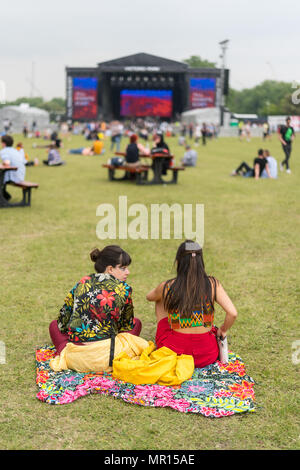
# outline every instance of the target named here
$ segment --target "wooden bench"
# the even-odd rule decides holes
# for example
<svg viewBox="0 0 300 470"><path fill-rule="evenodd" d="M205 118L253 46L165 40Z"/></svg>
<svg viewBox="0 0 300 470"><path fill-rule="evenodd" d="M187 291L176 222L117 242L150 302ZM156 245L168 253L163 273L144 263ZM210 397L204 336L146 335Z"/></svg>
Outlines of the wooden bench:
<svg viewBox="0 0 300 470"><path fill-rule="evenodd" d="M124 165L117 166L115 165L107 164L103 164L102 167L107 168L108 168L108 176L110 181L119 181L126 180L130 179L131 175L135 175L137 184L142 184L146 181L148 176L148 172L151 167L143 165L144 166L136 167L132 167ZM125 171L125 174L121 177L116 177L115 175L115 171L117 170L121 170Z"/></svg>
<svg viewBox="0 0 300 470"><path fill-rule="evenodd" d="M34 188L38 188L40 184L26 181L24 181L17 183L11 181L6 184L14 185L13 186L21 188L23 192L23 198L21 202L16 204L11 204L9 205L16 206L30 206L31 204L31 189Z"/></svg>

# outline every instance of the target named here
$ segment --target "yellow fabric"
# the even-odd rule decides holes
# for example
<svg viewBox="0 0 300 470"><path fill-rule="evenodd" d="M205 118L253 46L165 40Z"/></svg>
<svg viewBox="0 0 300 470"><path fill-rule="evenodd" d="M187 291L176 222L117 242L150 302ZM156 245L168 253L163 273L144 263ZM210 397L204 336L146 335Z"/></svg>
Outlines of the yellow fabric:
<svg viewBox="0 0 300 470"><path fill-rule="evenodd" d="M143 384L152 384L156 383L167 386L178 385L191 377L194 371L194 358L190 355L178 355L167 347L163 347L156 350L153 342L149 341L149 345L142 353L139 359L132 359L124 351L113 360L113 377L136 385Z"/></svg>
<svg viewBox="0 0 300 470"><path fill-rule="evenodd" d="M94 142L93 146L93 150L95 154L101 154L103 147L103 142L99 140L98 140Z"/></svg>
<svg viewBox="0 0 300 470"><path fill-rule="evenodd" d="M111 339L105 340L86 343L82 343L82 345L77 345L73 343L68 343L59 356L57 356L50 361L50 367L55 371L60 371L70 369L80 372L90 372L111 371L112 369L109 365L110 349ZM128 333L119 333L115 339L115 356L119 355L123 350L130 359L140 355L144 349L149 346L149 342L142 338Z"/></svg>

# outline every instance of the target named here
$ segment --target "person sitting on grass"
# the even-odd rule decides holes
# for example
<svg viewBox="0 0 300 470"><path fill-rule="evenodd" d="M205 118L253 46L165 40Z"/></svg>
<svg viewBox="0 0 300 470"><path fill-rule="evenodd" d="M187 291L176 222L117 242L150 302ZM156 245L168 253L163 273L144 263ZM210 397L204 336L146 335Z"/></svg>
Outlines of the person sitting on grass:
<svg viewBox="0 0 300 470"><path fill-rule="evenodd" d="M275 179L278 177L278 167L276 159L272 156L270 154L269 150L267 149L264 150L264 155L268 163L268 165L271 177ZM261 178L267 178L268 176L266 169L264 169L261 175Z"/></svg>
<svg viewBox="0 0 300 470"><path fill-rule="evenodd" d="M95 133L94 138L94 142L92 148L93 155L99 155L103 154L105 150L104 151L103 137L100 133L98 134Z"/></svg>
<svg viewBox="0 0 300 470"><path fill-rule="evenodd" d="M190 145L187 145L186 147L186 151L181 161L182 165L188 167L194 167L196 166L197 158L197 152L193 149L192 149Z"/></svg>
<svg viewBox="0 0 300 470"><path fill-rule="evenodd" d="M76 283L67 296L64 304L60 310L57 320L52 321L49 327L50 336L58 354L62 354L65 349L65 354L74 352L70 344L84 346L83 348L75 348L76 356L85 363L85 370L106 370L109 365L111 366L114 353L114 345L119 333L130 333L128 341L134 343L135 339L131 336L140 336L142 325L140 320L134 317L134 311L132 299L132 289L126 282L129 272L128 266L131 262L130 255L117 245L109 245L102 250L94 249L90 254L90 258L94 263L95 273L86 276ZM56 363L60 360L56 360L55 370L68 367ZM140 339L145 347L148 346L148 342ZM94 356L88 355L91 348ZM121 346L125 341L124 336L121 340ZM116 346L120 350L120 340ZM76 362L74 369L77 370Z"/></svg>
<svg viewBox="0 0 300 470"><path fill-rule="evenodd" d="M4 180L4 184L3 195L6 200L11 200L11 195L7 192L6 187L7 183L11 182L15 183L19 183L25 180L26 166L25 167L26 160L23 154L13 147L14 142L12 137L7 134L1 137L2 149L0 152L0 163L2 159L3 166L7 166L16 167L18 170L9 170L5 171Z"/></svg>
<svg viewBox="0 0 300 470"><path fill-rule="evenodd" d="M213 363L218 359L219 352L217 337L225 338L229 329L233 324L237 316L237 312L235 307L219 281L215 277L206 275L203 257L203 253L199 244L190 240L186 240L178 248L175 261L177 270L177 274L175 278L163 282L148 293L146 297L148 301L154 301L157 321L156 340L156 348L166 347L178 354L193 355L195 367L201 368ZM225 321L219 329L214 326L214 305L216 301L225 311Z"/></svg>
<svg viewBox="0 0 300 470"><path fill-rule="evenodd" d="M58 166L66 164L64 163L66 162L62 160L58 149L56 145L52 144L49 146L48 159L43 161L44 164L50 166Z"/></svg>
<svg viewBox="0 0 300 470"><path fill-rule="evenodd" d="M264 151L263 149L259 149L257 157L254 159L253 168L250 167L246 162L242 162L238 168L231 173L231 176L237 176L242 174L242 176L247 177L255 177L253 178L258 179L261 177L263 170L266 170L267 175L268 179L273 177L271 176L267 159L265 158Z"/></svg>

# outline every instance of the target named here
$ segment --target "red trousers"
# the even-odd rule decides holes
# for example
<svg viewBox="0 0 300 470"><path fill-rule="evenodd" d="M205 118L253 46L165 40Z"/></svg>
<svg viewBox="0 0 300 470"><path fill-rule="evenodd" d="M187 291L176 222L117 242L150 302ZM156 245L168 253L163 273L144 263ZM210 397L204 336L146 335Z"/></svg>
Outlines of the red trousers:
<svg viewBox="0 0 300 470"><path fill-rule="evenodd" d="M62 353L61 352L69 341L69 335L63 333L59 330L58 325L56 320L55 320L50 323L49 327L49 331L51 339L55 347L58 354ZM142 327L141 321L137 318L134 318L134 327L132 330L128 331L127 332L137 336L139 336L141 331ZM75 344L79 344L81 343L77 343Z"/></svg>
<svg viewBox="0 0 300 470"><path fill-rule="evenodd" d="M218 359L219 354L219 350L215 334L217 330L214 328L209 332L201 334L184 334L171 329L168 322L168 318L162 318L157 325L156 340L156 344L157 348L166 347L177 353L179 355L184 354L193 356L196 369L197 368L201 368L213 363Z"/></svg>

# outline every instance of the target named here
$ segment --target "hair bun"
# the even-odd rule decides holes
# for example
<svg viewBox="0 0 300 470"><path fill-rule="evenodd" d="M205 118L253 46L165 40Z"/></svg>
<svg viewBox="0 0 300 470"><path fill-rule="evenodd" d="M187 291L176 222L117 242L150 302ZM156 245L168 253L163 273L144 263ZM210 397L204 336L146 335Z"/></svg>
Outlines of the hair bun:
<svg viewBox="0 0 300 470"><path fill-rule="evenodd" d="M96 261L99 257L101 253L99 249L97 248L96 248L90 253L90 257L93 262L97 262Z"/></svg>

